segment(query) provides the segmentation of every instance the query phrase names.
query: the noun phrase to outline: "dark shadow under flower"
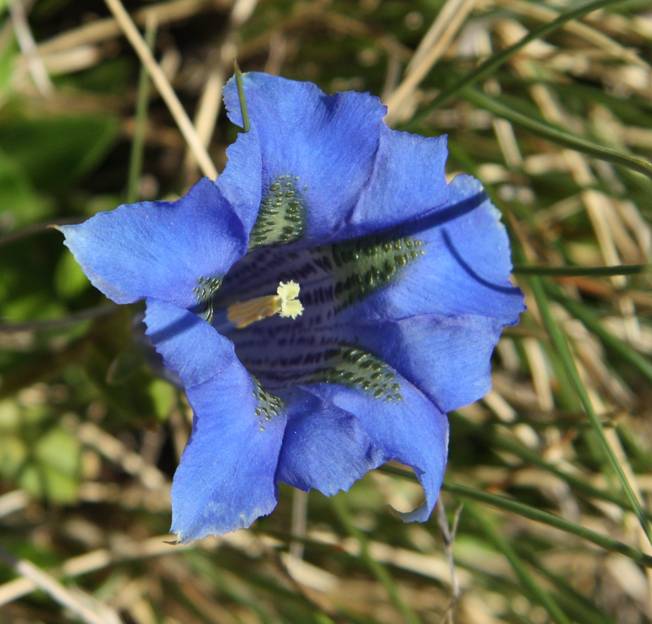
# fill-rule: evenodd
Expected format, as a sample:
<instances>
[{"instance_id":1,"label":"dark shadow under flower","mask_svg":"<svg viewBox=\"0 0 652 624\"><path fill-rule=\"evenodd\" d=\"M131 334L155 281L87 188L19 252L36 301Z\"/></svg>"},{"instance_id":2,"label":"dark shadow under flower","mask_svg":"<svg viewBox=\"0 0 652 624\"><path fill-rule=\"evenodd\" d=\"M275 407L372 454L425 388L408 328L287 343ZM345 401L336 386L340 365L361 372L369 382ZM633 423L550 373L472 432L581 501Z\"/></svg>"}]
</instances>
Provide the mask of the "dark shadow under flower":
<instances>
[{"instance_id":1,"label":"dark shadow under flower","mask_svg":"<svg viewBox=\"0 0 652 624\"><path fill-rule=\"evenodd\" d=\"M490 356L504 326L516 323L523 308L523 296L509 281L511 267L508 238L496 212L476 180L462 175L447 185L444 175L446 149L445 138L425 138L391 130L382 121L385 109L376 97L358 93L323 94L316 86L251 72L243 78L252 127L228 149L228 165L216 184L205 178L177 202L140 203L99 214L81 225L62 227L68 245L95 286L119 304L145 299L147 333L166 365L181 380L195 414L193 433L173 482L173 530L182 541L248 526L275 507L278 481L330 495L347 488L368 471L393 458L413 468L425 491L424 504L405 519L427 520L438 497L446 463L448 436L446 412L479 399L490 387ZM242 124L234 81L224 91L230 120Z\"/></svg>"}]
</instances>

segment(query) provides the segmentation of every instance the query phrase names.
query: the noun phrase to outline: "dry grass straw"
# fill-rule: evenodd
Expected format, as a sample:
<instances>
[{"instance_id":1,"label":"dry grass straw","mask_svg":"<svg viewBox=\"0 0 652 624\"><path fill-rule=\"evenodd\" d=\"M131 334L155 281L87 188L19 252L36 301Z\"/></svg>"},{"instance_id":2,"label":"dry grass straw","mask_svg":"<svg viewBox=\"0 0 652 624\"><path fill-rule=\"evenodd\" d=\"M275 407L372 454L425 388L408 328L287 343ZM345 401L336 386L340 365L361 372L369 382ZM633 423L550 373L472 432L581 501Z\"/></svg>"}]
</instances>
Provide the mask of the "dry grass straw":
<instances>
[{"instance_id":1,"label":"dry grass straw","mask_svg":"<svg viewBox=\"0 0 652 624\"><path fill-rule=\"evenodd\" d=\"M17 578L0 585L0 605L14 605L39 587L86 621L110 622L114 612L137 621L256 621L256 617L288 617L283 605L292 604L299 614L322 613L338 621L397 622L399 615L380 582L361 563L362 542L338 526L322 499L296 497L256 532L244 532L190 546L170 546L151 529L167 523L169 475L161 467L161 445L143 451L136 431L122 435L105 416L90 420L80 412L64 420L83 446L85 458L78 503L110 510L120 521L73 505L60 512L73 526L52 521L46 508L15 488L0 496L0 522L9 519L14 530L29 517L32 528L22 531L38 545L75 544L67 556L57 551L58 564L45 571L24 560L11 561ZM47 96L51 106L68 102L65 88L49 85L48 73L62 76L102 65L105 44L126 34L170 111L176 127L158 118L145 136L145 150L163 149L185 164L185 183L199 170L213 179L218 173L208 153L222 153L225 135L219 125L220 91L236 55L241 64L321 80L358 80L360 88L385 90L390 120L398 124L438 94L431 73L444 67L467 73L481 60L519 39L533 22L547 22L559 14L559 6L517 0L445 1L437 14L420 13L424 25L416 38L388 26L398 20L380 19L380 2L360 2L347 13L329 2L295 3L287 13L251 0L209 2L178 0L153 4L130 15L119 0L106 0L114 17L98 18L33 45L28 22L13 8L12 17L31 79L14 83L31 99ZM524 281L529 309L526 319L500 342L493 392L453 417L454 434L471 444L482 442L472 465L456 463L466 450L453 448L451 475L482 491L523 497L524 501L651 554L638 523L622 502L616 483L595 461L586 424L546 338L538 305ZM529 263L548 266L650 263L651 232L643 206L629 197L636 184L622 170L565 147L533 138L509 121L458 100L432 113L426 127L450 133L454 163L462 168L465 153L498 202L510 212L510 229ZM386 503L407 507L418 501L418 489L411 483L383 473L364 483L362 504L351 495L355 524L367 537L368 556L386 568L399 596L426 622L546 621L547 614L522 587L502 552L487 541L465 515L438 514L439 525L405 526L394 523ZM568 24L550 41L532 43L518 52L504 69L480 85L487 95L500 98L508 94L537 109L543 118L583 136L596 136L596 128L608 124L608 142L650 154L652 136L640 120L636 126L605 104L577 96L591 115L581 116L561 96L576 79L599 81L623 99L650 97L650 65L641 49L652 32L650 17L603 12ZM537 583L577 617L618 614L623 623L652 617L652 575L628 559L513 513L486 514L516 550ZM573 357L593 407L605 425L607 441L642 502L652 495L652 476L640 457L630 457L632 443L650 450L649 389L635 372L620 369L620 362L597 335L554 302L550 310L571 343ZM628 348L650 355L652 342L649 320L652 298L640 276L555 278L565 297L592 305L604 326ZM150 18L183 32L185 20L201 15L224 28L208 45L210 66L196 66L180 44L181 78L170 81L137 32ZM168 425L156 425L179 455L188 434L187 411L179 402L170 410ZM334 57L339 43L375 51L369 79L349 50L339 76L331 74L324 59ZM59 580L72 578L90 594L100 588L106 611L66 588ZM123 134L131 136L135 124L120 95ZM48 404L48 393L39 386L30 396L39 406ZM544 194L549 180L556 180L569 191ZM181 101L195 101L194 123ZM192 71L201 77L189 86L181 79ZM458 508L459 498L444 496L449 510ZM309 43L322 38L332 47L326 51ZM107 102L90 99L97 111Z\"/></svg>"}]
</instances>

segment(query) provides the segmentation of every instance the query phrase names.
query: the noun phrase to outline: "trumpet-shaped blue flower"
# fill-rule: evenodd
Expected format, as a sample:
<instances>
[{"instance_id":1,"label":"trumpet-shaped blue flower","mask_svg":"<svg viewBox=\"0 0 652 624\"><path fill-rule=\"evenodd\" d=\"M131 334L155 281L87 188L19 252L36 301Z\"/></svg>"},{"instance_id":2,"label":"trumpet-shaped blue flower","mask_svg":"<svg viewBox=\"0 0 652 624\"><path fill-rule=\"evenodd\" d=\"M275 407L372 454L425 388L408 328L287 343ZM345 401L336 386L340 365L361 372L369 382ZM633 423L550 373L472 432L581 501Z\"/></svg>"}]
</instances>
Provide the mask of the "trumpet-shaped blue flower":
<instances>
[{"instance_id":1,"label":"trumpet-shaped blue flower","mask_svg":"<svg viewBox=\"0 0 652 624\"><path fill-rule=\"evenodd\" d=\"M216 183L204 178L177 202L142 202L97 215L80 225L62 227L67 243L93 284L118 304L146 300L146 332L168 368L180 378L194 412L193 432L173 482L173 530L182 541L244 527L275 508L278 482L331 495L350 486L365 473L392 459L412 467L424 489L424 504L404 518L422 521L429 517L439 493L447 457L448 425L445 413L480 398L490 387L490 357L503 327L516 323L523 308L522 294L508 281L511 269L508 239L498 214L475 179L460 175L449 184L445 180L446 138L426 138L392 130L383 123L385 107L372 95L349 92L326 95L314 85L251 72L243 77L251 125L228 150L228 165ZM231 81L224 92L229 119L243 125L235 83Z\"/></svg>"}]
</instances>

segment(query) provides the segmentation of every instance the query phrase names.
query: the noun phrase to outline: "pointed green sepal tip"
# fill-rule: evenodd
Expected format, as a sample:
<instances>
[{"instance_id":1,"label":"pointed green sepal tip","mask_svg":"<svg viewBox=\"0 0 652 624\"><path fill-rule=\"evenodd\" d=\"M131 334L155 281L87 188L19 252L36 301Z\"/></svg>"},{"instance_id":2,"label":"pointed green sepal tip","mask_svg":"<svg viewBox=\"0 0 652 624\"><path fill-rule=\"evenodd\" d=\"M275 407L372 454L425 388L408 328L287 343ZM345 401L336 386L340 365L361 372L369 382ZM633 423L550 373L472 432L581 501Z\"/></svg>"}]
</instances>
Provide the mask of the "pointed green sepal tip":
<instances>
[{"instance_id":1,"label":"pointed green sepal tip","mask_svg":"<svg viewBox=\"0 0 652 624\"><path fill-rule=\"evenodd\" d=\"M250 128L250 123L244 89L243 74L236 59L234 59L234 72L240 105L244 132L248 132Z\"/></svg>"}]
</instances>

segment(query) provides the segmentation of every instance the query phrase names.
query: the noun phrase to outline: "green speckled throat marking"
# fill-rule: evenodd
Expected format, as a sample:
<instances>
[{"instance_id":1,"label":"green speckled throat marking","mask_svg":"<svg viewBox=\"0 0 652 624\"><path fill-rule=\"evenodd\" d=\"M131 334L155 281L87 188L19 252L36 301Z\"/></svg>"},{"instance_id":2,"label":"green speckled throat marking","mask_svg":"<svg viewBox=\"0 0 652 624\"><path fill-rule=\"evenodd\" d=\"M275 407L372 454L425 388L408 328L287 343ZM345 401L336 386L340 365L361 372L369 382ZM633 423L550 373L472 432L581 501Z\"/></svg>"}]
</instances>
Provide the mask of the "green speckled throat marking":
<instances>
[{"instance_id":1,"label":"green speckled throat marking","mask_svg":"<svg viewBox=\"0 0 652 624\"><path fill-rule=\"evenodd\" d=\"M423 241L405 237L392 240L381 240L369 238L333 245L331 251L334 266L333 273L335 279L334 294L336 301L336 309L340 310L362 299L373 291L386 285L395 277L401 269L424 254Z\"/></svg>"},{"instance_id":2,"label":"green speckled throat marking","mask_svg":"<svg viewBox=\"0 0 652 624\"><path fill-rule=\"evenodd\" d=\"M398 401L402 399L400 386L395 371L381 359L362 348L355 345L343 343L333 343L325 348L305 349L291 361L281 357L270 356L263 355L255 360L244 359L243 362L251 372L255 385L255 394L258 404L257 414L262 421L268 420L279 413L283 406L282 401L271 393L277 388L287 388L293 386L320 383L338 384L364 391L379 400Z\"/></svg>"},{"instance_id":3,"label":"green speckled throat marking","mask_svg":"<svg viewBox=\"0 0 652 624\"><path fill-rule=\"evenodd\" d=\"M375 398L387 401L397 401L401 400L400 386L396 379L394 371L382 360L360 348L349 346L342 346L329 354L329 366L310 375L309 383L316 383L320 382L341 384L350 387L360 389L370 394Z\"/></svg>"},{"instance_id":4,"label":"green speckled throat marking","mask_svg":"<svg viewBox=\"0 0 652 624\"><path fill-rule=\"evenodd\" d=\"M201 277L197 280L197 284L193 290L198 304L197 309L197 313L208 322L212 322L214 315L214 300L217 293L223 282L222 278L212 277Z\"/></svg>"},{"instance_id":5,"label":"green speckled throat marking","mask_svg":"<svg viewBox=\"0 0 652 624\"><path fill-rule=\"evenodd\" d=\"M257 402L257 406L255 411L256 415L261 421L261 427L264 427L264 422L269 421L280 413L283 408L283 403L281 399L265 390L260 382L256 377L252 376L254 384L254 394Z\"/></svg>"},{"instance_id":6,"label":"green speckled throat marking","mask_svg":"<svg viewBox=\"0 0 652 624\"><path fill-rule=\"evenodd\" d=\"M249 247L250 250L263 246L288 244L299 239L303 234L305 226L305 206L298 188L298 180L296 176L285 175L275 178L261 204L256 222L251 232Z\"/></svg>"}]
</instances>

